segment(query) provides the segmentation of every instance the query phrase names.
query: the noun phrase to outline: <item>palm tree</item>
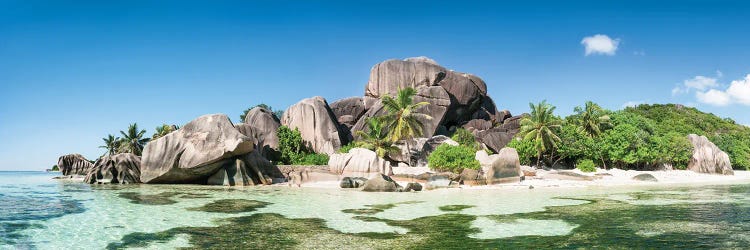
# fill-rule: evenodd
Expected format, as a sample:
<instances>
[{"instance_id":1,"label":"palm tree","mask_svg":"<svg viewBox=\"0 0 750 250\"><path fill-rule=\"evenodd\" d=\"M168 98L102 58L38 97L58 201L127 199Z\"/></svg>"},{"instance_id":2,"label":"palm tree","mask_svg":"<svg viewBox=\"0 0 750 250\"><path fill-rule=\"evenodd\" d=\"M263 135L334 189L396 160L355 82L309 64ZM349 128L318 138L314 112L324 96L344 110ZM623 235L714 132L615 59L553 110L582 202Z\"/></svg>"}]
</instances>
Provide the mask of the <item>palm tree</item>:
<instances>
[{"instance_id":1,"label":"palm tree","mask_svg":"<svg viewBox=\"0 0 750 250\"><path fill-rule=\"evenodd\" d=\"M532 141L537 152L537 166L540 166L541 155L548 150L556 148L560 139L554 132L561 127L561 120L554 116L553 114L555 107L543 101L536 105L530 102L531 115L523 118L521 121L521 126L519 134L525 140L530 140Z\"/></svg>"},{"instance_id":2,"label":"palm tree","mask_svg":"<svg viewBox=\"0 0 750 250\"><path fill-rule=\"evenodd\" d=\"M432 116L420 113L416 110L430 103L426 102L413 103L413 98L417 92L414 88L409 87L398 90L396 97L384 96L381 99L387 114L382 117L385 122L385 126L388 130L388 135L393 143L404 139L407 147L407 151L409 155L409 159L411 158L410 141L414 136L423 136L423 127L422 120L431 120Z\"/></svg>"},{"instance_id":3,"label":"palm tree","mask_svg":"<svg viewBox=\"0 0 750 250\"><path fill-rule=\"evenodd\" d=\"M120 149L121 139L111 134L110 134L106 137L101 139L104 141L104 145L100 146L99 147L99 148L103 148L107 150L107 153L104 154L112 155L117 154L118 150Z\"/></svg>"},{"instance_id":4,"label":"palm tree","mask_svg":"<svg viewBox=\"0 0 750 250\"><path fill-rule=\"evenodd\" d=\"M608 128L612 126L610 118L600 106L595 103L591 101L586 101L584 108L577 107L573 110L577 113L578 118L575 121L581 130L591 137L596 137L600 135L604 129Z\"/></svg>"},{"instance_id":5,"label":"palm tree","mask_svg":"<svg viewBox=\"0 0 750 250\"><path fill-rule=\"evenodd\" d=\"M388 134L384 131L383 122L378 117L373 117L366 120L368 128L367 132L361 130L356 132L357 136L361 139L355 142L355 146L366 148L375 151L380 158L385 158L387 154L392 152L396 152L400 149L392 144L394 143L389 139Z\"/></svg>"},{"instance_id":6,"label":"palm tree","mask_svg":"<svg viewBox=\"0 0 750 250\"><path fill-rule=\"evenodd\" d=\"M164 125L158 126L155 129L156 131L152 136L151 140L154 140L162 137L180 128L178 127L180 126L163 124Z\"/></svg>"},{"instance_id":7,"label":"palm tree","mask_svg":"<svg viewBox=\"0 0 750 250\"><path fill-rule=\"evenodd\" d=\"M132 153L140 156L145 145L149 140L149 138L142 138L146 132L145 130L139 130L137 125L138 124L134 123L129 125L127 132L121 131L119 132L123 135L122 142L122 151Z\"/></svg>"}]
</instances>

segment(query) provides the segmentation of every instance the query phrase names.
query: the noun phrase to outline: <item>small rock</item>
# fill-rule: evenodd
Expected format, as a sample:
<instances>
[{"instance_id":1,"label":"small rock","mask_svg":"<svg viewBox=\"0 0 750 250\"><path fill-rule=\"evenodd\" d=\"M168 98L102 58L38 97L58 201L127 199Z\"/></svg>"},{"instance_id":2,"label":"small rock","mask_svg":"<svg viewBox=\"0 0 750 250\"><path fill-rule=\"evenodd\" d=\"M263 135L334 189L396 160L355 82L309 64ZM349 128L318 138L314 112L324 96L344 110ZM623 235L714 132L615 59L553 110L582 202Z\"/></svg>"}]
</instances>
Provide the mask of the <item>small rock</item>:
<instances>
[{"instance_id":1,"label":"small rock","mask_svg":"<svg viewBox=\"0 0 750 250\"><path fill-rule=\"evenodd\" d=\"M534 189L534 187L535 186L531 185L530 184L529 189Z\"/></svg>"},{"instance_id":2,"label":"small rock","mask_svg":"<svg viewBox=\"0 0 750 250\"><path fill-rule=\"evenodd\" d=\"M425 186L426 189L429 190L440 188L447 188L451 185L451 181L448 177L436 175L435 176L431 176L428 180Z\"/></svg>"},{"instance_id":3,"label":"small rock","mask_svg":"<svg viewBox=\"0 0 750 250\"><path fill-rule=\"evenodd\" d=\"M404 189L399 184L394 181L388 176L382 174L372 178L368 180L364 183L364 187L362 191L371 192L398 192Z\"/></svg>"},{"instance_id":4,"label":"small rock","mask_svg":"<svg viewBox=\"0 0 750 250\"><path fill-rule=\"evenodd\" d=\"M405 192L414 191L421 191L422 189L422 185L418 183L412 182L407 184L404 190Z\"/></svg>"},{"instance_id":5,"label":"small rock","mask_svg":"<svg viewBox=\"0 0 750 250\"><path fill-rule=\"evenodd\" d=\"M653 176L654 175L648 174L640 174L633 177L631 178L634 180L641 181L654 182L658 182L658 179Z\"/></svg>"},{"instance_id":6,"label":"small rock","mask_svg":"<svg viewBox=\"0 0 750 250\"><path fill-rule=\"evenodd\" d=\"M343 177L340 183L340 187L343 188L358 188L364 186L364 185L367 181L367 179L362 177Z\"/></svg>"}]
</instances>

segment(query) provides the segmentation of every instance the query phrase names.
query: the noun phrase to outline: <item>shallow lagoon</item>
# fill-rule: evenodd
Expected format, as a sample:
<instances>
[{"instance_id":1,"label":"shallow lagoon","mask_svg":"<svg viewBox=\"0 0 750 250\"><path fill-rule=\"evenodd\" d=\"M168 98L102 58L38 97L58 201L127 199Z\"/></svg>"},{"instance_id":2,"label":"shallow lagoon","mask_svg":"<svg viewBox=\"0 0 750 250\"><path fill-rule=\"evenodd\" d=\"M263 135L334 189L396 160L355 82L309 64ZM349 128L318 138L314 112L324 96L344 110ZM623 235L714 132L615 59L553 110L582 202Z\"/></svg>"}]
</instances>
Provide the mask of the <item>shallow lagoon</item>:
<instances>
[{"instance_id":1,"label":"shallow lagoon","mask_svg":"<svg viewBox=\"0 0 750 250\"><path fill-rule=\"evenodd\" d=\"M0 172L0 248L78 249L127 248L168 248L181 247L220 248L245 246L251 248L342 248L353 249L392 248L488 248L511 247L534 248L546 247L657 248L661 247L712 248L742 247L750 244L750 184L709 186L549 188L525 189L515 188L493 189L447 189L416 193L367 193L350 190L313 188L263 187L238 188L180 185L91 186L76 182L50 179L57 174L39 172Z\"/></svg>"}]
</instances>

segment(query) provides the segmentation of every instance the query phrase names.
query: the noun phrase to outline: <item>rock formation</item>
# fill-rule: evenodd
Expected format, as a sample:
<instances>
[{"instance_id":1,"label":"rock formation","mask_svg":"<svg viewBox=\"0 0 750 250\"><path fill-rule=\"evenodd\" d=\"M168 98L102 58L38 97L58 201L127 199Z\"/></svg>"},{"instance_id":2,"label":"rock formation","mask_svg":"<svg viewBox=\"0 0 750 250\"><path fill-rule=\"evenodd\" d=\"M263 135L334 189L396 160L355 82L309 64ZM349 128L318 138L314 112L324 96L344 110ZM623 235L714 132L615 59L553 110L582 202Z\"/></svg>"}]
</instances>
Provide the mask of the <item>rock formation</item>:
<instances>
[{"instance_id":1,"label":"rock formation","mask_svg":"<svg viewBox=\"0 0 750 250\"><path fill-rule=\"evenodd\" d=\"M277 135L277 130L281 125L279 119L274 114L274 113L267 109L262 107L255 107L247 113L244 123L235 125L236 128L244 135L254 139L255 141L255 148L260 151L261 155L267 158L271 156L274 152L278 150L279 139Z\"/></svg>"},{"instance_id":2,"label":"rock formation","mask_svg":"<svg viewBox=\"0 0 750 250\"><path fill-rule=\"evenodd\" d=\"M728 155L711 142L704 136L699 136L691 133L688 138L694 148L690 161L688 165L688 169L699 173L719 174L728 175L734 175L730 160Z\"/></svg>"},{"instance_id":3,"label":"rock formation","mask_svg":"<svg viewBox=\"0 0 750 250\"><path fill-rule=\"evenodd\" d=\"M404 191L402 187L388 176L386 175L378 174L367 180L364 185L362 191L369 192L399 192Z\"/></svg>"},{"instance_id":4,"label":"rock formation","mask_svg":"<svg viewBox=\"0 0 750 250\"><path fill-rule=\"evenodd\" d=\"M79 154L70 154L59 157L57 165L64 176L75 175L86 175L91 168L95 165L86 159L86 158Z\"/></svg>"},{"instance_id":5,"label":"rock formation","mask_svg":"<svg viewBox=\"0 0 750 250\"><path fill-rule=\"evenodd\" d=\"M281 124L287 126L292 129L299 129L303 140L307 143L310 148L317 153L333 154L343 145L348 142L347 133L343 132L334 114L323 97L317 97L304 99L288 108L282 117Z\"/></svg>"},{"instance_id":6,"label":"rock formation","mask_svg":"<svg viewBox=\"0 0 750 250\"><path fill-rule=\"evenodd\" d=\"M490 155L483 151L477 151L475 158L479 161L482 168L482 172L485 174L484 178L488 184L508 182L515 182L520 181L520 176L523 176L520 166L520 162L518 154L516 150L512 148L503 148L498 154Z\"/></svg>"},{"instance_id":7,"label":"rock formation","mask_svg":"<svg viewBox=\"0 0 750 250\"><path fill-rule=\"evenodd\" d=\"M150 142L144 147L141 165L141 182L146 183L188 183L201 184L206 183L207 179L228 164L233 164L237 158L253 151L253 140L239 132L234 127L227 116L222 114L215 114L202 116L190 122L178 130L156 140Z\"/></svg>"},{"instance_id":8,"label":"rock formation","mask_svg":"<svg viewBox=\"0 0 750 250\"><path fill-rule=\"evenodd\" d=\"M97 160L87 174L84 180L85 183L94 184L94 183L107 184L127 184L140 183L141 167L141 157L131 153L123 153L109 156L105 156Z\"/></svg>"},{"instance_id":9,"label":"rock formation","mask_svg":"<svg viewBox=\"0 0 750 250\"><path fill-rule=\"evenodd\" d=\"M370 150L362 148L353 148L347 153L339 153L331 155L329 159L329 171L347 177L364 177L368 178L379 174L392 175L392 170L389 162L377 156L377 154Z\"/></svg>"},{"instance_id":10,"label":"rock formation","mask_svg":"<svg viewBox=\"0 0 750 250\"><path fill-rule=\"evenodd\" d=\"M364 101L362 97L351 97L343 99L334 102L329 105L336 118L338 122L342 125L347 126L350 130L354 125L365 112L366 110Z\"/></svg>"},{"instance_id":11,"label":"rock formation","mask_svg":"<svg viewBox=\"0 0 750 250\"><path fill-rule=\"evenodd\" d=\"M439 135L428 138L417 138L409 140L409 146L406 145L406 141L402 141L394 145L400 149L398 152L389 153L388 158L389 158L395 161L406 163L412 167L427 167L427 158L439 145L446 144L454 146L458 146L460 144L445 136Z\"/></svg>"}]
</instances>

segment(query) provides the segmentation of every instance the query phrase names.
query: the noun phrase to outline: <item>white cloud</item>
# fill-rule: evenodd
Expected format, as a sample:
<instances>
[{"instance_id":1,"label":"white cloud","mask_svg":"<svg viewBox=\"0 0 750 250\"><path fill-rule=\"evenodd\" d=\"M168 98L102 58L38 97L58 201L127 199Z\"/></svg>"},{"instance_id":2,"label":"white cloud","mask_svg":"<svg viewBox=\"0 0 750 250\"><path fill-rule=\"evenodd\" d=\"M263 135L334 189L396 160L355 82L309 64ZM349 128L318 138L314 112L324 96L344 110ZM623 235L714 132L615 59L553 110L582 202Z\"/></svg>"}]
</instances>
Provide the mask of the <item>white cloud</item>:
<instances>
[{"instance_id":1,"label":"white cloud","mask_svg":"<svg viewBox=\"0 0 750 250\"><path fill-rule=\"evenodd\" d=\"M643 101L627 101L629 102L625 102L622 106L622 108L633 107L637 107L638 105L645 104L645 102Z\"/></svg>"},{"instance_id":2,"label":"white cloud","mask_svg":"<svg viewBox=\"0 0 750 250\"><path fill-rule=\"evenodd\" d=\"M646 55L645 51L641 50L637 50L639 51L635 51L634 50L633 55L638 56L644 56Z\"/></svg>"},{"instance_id":3,"label":"white cloud","mask_svg":"<svg viewBox=\"0 0 750 250\"><path fill-rule=\"evenodd\" d=\"M694 89L702 91L704 91L709 88L713 88L718 86L717 78L714 78L702 76L697 76L692 79L685 80L684 82L684 86L688 89Z\"/></svg>"},{"instance_id":4,"label":"white cloud","mask_svg":"<svg viewBox=\"0 0 750 250\"><path fill-rule=\"evenodd\" d=\"M727 94L732 97L733 101L746 105L750 105L750 74L747 74L744 79L732 81L731 85L726 91Z\"/></svg>"},{"instance_id":5,"label":"white cloud","mask_svg":"<svg viewBox=\"0 0 750 250\"><path fill-rule=\"evenodd\" d=\"M700 102L717 106L726 106L735 103L750 106L750 73L742 79L732 81L729 87L725 90L716 89L720 85L715 82L710 86L711 88L707 91L696 91L696 98ZM691 88L700 89L697 87L693 87Z\"/></svg>"},{"instance_id":6,"label":"white cloud","mask_svg":"<svg viewBox=\"0 0 750 250\"><path fill-rule=\"evenodd\" d=\"M698 101L704 103L717 106L725 106L730 104L731 100L730 96L726 93L715 89L712 89L706 92L702 92L700 91L696 92L696 97Z\"/></svg>"},{"instance_id":7,"label":"white cloud","mask_svg":"<svg viewBox=\"0 0 750 250\"><path fill-rule=\"evenodd\" d=\"M614 55L618 47L620 40L618 39L611 39L608 35L597 34L593 36L584 37L580 43L585 46L585 55L595 55L599 54L604 55Z\"/></svg>"}]
</instances>

